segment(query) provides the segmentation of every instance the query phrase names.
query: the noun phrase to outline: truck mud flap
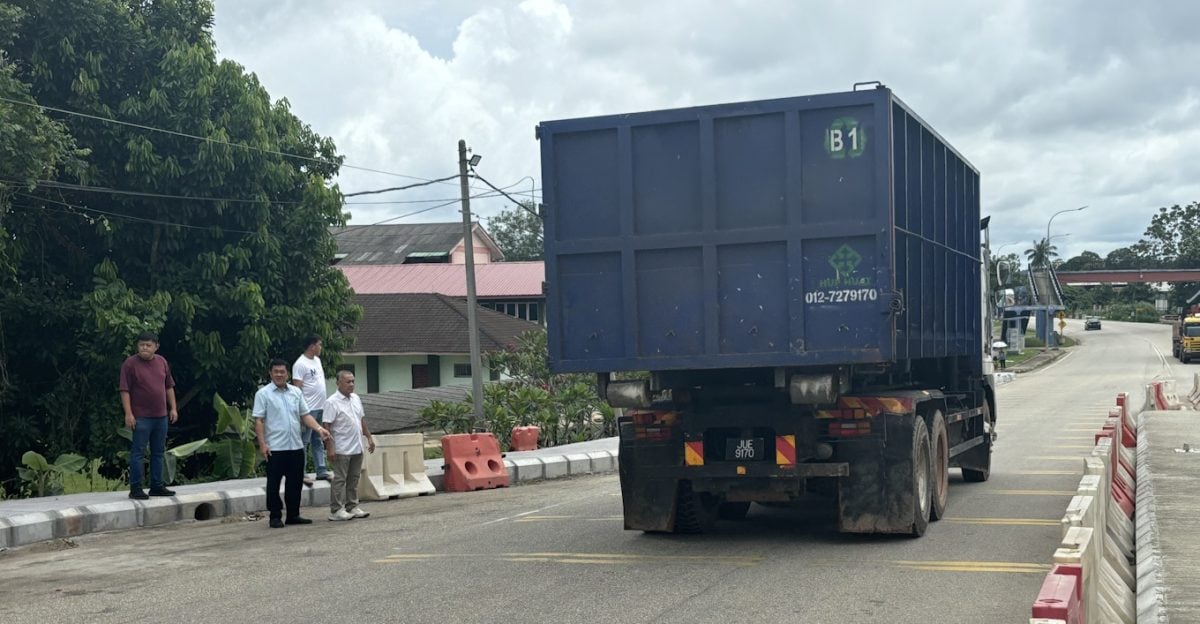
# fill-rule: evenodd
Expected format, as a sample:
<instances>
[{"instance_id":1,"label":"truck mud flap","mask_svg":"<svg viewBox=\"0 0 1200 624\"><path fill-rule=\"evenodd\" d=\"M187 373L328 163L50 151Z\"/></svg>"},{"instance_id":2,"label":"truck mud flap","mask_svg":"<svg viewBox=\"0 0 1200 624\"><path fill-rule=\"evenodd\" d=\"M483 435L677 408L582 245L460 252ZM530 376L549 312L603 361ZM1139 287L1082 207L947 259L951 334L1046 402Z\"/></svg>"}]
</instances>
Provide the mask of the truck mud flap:
<instances>
[{"instance_id":1,"label":"truck mud flap","mask_svg":"<svg viewBox=\"0 0 1200 624\"><path fill-rule=\"evenodd\" d=\"M674 531L679 478L662 476L661 468L677 465L681 462L679 442L648 443L644 442L634 443L632 425L622 422L619 462L619 472L625 529L652 532L669 532Z\"/></svg>"},{"instance_id":2,"label":"truck mud flap","mask_svg":"<svg viewBox=\"0 0 1200 624\"><path fill-rule=\"evenodd\" d=\"M929 520L932 480L928 432L923 420L910 417L888 417L886 443L883 449L869 443L843 449L850 464L850 475L839 480L838 495L838 531L849 533L873 533L923 535ZM926 450L922 460L919 446L923 444ZM925 475L922 485L921 473Z\"/></svg>"}]
</instances>

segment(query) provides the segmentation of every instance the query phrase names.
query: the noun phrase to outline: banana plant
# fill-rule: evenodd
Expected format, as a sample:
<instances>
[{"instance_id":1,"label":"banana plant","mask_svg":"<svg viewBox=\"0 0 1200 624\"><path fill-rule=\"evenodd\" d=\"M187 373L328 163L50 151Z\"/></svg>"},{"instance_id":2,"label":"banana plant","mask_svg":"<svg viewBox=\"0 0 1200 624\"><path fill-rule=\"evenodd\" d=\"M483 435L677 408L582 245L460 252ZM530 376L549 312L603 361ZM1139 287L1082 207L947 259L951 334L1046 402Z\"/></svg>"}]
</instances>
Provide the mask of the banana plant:
<instances>
[{"instance_id":1,"label":"banana plant","mask_svg":"<svg viewBox=\"0 0 1200 624\"><path fill-rule=\"evenodd\" d=\"M22 457L22 467L18 467L18 473L21 479L31 484L38 498L61 490L62 474L78 472L86 465L88 459L76 454L60 454L52 464L42 455L34 451L27 451Z\"/></svg>"},{"instance_id":2,"label":"banana plant","mask_svg":"<svg viewBox=\"0 0 1200 624\"><path fill-rule=\"evenodd\" d=\"M219 394L214 394L213 405L217 413L216 434L204 452L214 454L213 476L219 479L229 479L250 478L255 476L258 459L253 420L248 409L244 411L226 403Z\"/></svg>"}]
</instances>

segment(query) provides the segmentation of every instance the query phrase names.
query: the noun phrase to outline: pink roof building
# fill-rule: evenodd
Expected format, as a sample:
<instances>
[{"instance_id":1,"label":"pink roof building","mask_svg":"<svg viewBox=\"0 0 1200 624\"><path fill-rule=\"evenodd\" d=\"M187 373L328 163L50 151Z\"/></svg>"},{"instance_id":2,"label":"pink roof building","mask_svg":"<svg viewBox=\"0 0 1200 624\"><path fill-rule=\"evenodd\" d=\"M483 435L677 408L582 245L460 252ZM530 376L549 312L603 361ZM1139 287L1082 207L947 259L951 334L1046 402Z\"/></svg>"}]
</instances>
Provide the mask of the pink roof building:
<instances>
[{"instance_id":1,"label":"pink roof building","mask_svg":"<svg viewBox=\"0 0 1200 624\"><path fill-rule=\"evenodd\" d=\"M435 293L453 297L467 297L465 264L392 264L388 265L336 265L346 276L356 294L390 294ZM544 261L526 262L496 262L475 266L477 296L481 299L517 299L542 297L542 284L545 278Z\"/></svg>"}]
</instances>

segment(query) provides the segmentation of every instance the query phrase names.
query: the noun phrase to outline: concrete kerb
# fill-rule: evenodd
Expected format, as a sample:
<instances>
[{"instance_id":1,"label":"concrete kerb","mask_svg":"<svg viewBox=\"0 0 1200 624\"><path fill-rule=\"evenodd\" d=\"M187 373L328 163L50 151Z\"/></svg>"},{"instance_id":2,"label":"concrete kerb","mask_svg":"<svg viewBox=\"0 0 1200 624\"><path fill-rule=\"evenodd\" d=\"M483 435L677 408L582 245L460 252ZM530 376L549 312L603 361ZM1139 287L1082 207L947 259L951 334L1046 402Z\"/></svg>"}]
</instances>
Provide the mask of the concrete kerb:
<instances>
[{"instance_id":1,"label":"concrete kerb","mask_svg":"<svg viewBox=\"0 0 1200 624\"><path fill-rule=\"evenodd\" d=\"M164 525L182 520L206 520L263 511L266 507L266 496L262 478L183 486L183 491L173 497L155 498L143 501L126 499L123 493L95 493L43 500L33 499L20 501L20 505L9 505L8 512L0 504L0 549L18 547L59 538L65 538L98 532ZM548 449L511 455L505 460L519 483L615 471L619 465L616 450L591 450L615 444L613 439L578 445L578 449L586 452L547 453ZM328 506L330 498L330 483L318 480L313 486L303 488L302 505L312 507ZM440 459L426 460L426 475L438 490L442 489L443 471ZM31 506L37 509L39 503L44 504L43 510L27 511Z\"/></svg>"},{"instance_id":2,"label":"concrete kerb","mask_svg":"<svg viewBox=\"0 0 1200 624\"><path fill-rule=\"evenodd\" d=\"M10 540L10 546L21 546L50 540L55 538L56 513L50 512L33 512L14 516L8 518Z\"/></svg>"},{"instance_id":3,"label":"concrete kerb","mask_svg":"<svg viewBox=\"0 0 1200 624\"><path fill-rule=\"evenodd\" d=\"M520 482L525 482L545 479L545 466L542 460L536 457L519 457L514 459L506 459L505 464L509 471L513 481Z\"/></svg>"},{"instance_id":4,"label":"concrete kerb","mask_svg":"<svg viewBox=\"0 0 1200 624\"><path fill-rule=\"evenodd\" d=\"M1159 539L1149 447L1149 437L1146 433L1145 412L1138 415L1137 468L1139 486L1135 495L1136 561L1136 609L1138 622L1165 622L1167 617L1163 561L1159 548Z\"/></svg>"}]
</instances>

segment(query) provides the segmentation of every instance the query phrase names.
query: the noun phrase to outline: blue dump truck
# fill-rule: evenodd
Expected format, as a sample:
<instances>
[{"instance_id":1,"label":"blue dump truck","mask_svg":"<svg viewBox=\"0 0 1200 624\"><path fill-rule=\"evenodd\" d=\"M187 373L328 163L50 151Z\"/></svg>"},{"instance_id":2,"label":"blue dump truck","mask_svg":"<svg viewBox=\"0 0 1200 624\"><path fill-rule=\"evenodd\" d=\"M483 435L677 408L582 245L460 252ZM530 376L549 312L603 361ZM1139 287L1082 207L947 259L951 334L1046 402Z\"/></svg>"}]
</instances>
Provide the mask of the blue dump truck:
<instances>
[{"instance_id":1,"label":"blue dump truck","mask_svg":"<svg viewBox=\"0 0 1200 624\"><path fill-rule=\"evenodd\" d=\"M601 396L618 408L620 480L626 529L654 532L703 532L719 519L743 518L751 503L835 500L839 531L920 535L947 511L949 468L959 467L966 482L988 479L996 413L991 377L986 220L980 220L979 172L888 89L876 87L822 95L544 122L537 129L542 161L550 368L553 372L596 373Z\"/></svg>"}]
</instances>

